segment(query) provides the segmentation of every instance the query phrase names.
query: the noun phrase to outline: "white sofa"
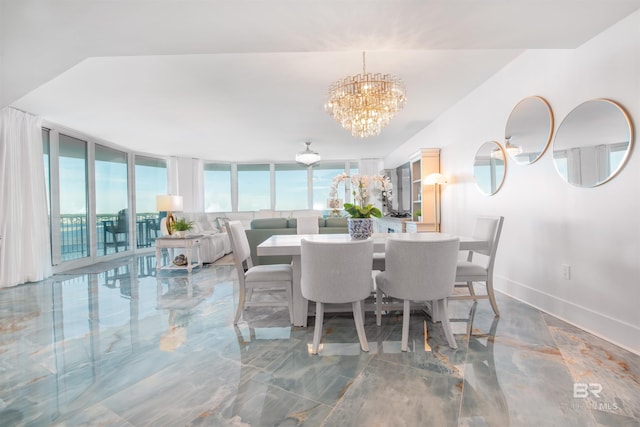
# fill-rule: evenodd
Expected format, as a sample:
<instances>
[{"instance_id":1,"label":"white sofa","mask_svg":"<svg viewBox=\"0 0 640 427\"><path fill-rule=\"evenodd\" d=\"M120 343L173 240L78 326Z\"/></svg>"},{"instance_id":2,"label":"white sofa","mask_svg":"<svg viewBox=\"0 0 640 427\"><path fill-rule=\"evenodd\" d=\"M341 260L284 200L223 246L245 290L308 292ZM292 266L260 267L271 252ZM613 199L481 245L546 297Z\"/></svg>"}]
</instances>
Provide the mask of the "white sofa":
<instances>
[{"instance_id":1,"label":"white sofa","mask_svg":"<svg viewBox=\"0 0 640 427\"><path fill-rule=\"evenodd\" d=\"M200 246L200 251L203 263L212 263L227 254L231 252L229 238L225 230L221 230L216 218L211 218L205 213L178 213L176 217L184 217L189 221L193 221L193 227L188 234L202 234L204 237Z\"/></svg>"}]
</instances>

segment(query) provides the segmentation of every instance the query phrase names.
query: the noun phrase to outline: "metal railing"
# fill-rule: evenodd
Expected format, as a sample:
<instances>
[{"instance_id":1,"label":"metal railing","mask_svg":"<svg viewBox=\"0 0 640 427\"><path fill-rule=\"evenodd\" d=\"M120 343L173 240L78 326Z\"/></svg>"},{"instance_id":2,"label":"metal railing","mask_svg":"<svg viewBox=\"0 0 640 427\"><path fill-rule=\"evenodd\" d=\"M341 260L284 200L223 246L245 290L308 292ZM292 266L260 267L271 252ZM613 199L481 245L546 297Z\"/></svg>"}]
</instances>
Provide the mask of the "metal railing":
<instances>
[{"instance_id":1,"label":"metal railing","mask_svg":"<svg viewBox=\"0 0 640 427\"><path fill-rule=\"evenodd\" d=\"M60 219L60 230L61 254L64 261L85 257L89 255L87 215L83 214L61 214ZM142 213L136 215L136 227L138 248L152 246L154 238L159 235L158 212ZM101 255L115 252L114 234L105 232L105 228L116 223L118 218L118 213L112 214L101 214L96 216L97 253ZM125 243L124 250L129 249L128 229L123 238Z\"/></svg>"}]
</instances>

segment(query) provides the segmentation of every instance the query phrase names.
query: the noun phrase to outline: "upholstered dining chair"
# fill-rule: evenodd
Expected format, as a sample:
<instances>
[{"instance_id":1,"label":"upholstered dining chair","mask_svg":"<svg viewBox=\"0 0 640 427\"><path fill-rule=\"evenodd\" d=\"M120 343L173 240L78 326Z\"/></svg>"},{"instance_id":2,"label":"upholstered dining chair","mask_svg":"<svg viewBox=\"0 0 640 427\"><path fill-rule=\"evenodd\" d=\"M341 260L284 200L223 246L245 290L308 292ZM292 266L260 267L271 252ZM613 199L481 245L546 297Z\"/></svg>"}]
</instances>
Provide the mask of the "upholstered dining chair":
<instances>
[{"instance_id":1,"label":"upholstered dining chair","mask_svg":"<svg viewBox=\"0 0 640 427\"><path fill-rule=\"evenodd\" d=\"M301 290L303 297L316 303L316 314L312 350L312 354L317 354L323 329L324 305L328 303L351 303L356 329L362 350L369 351L368 343L364 329L363 302L371 293L372 283L371 268L372 264L373 244L373 239L343 242L319 242L303 239L301 243Z\"/></svg>"},{"instance_id":2,"label":"upholstered dining chair","mask_svg":"<svg viewBox=\"0 0 640 427\"><path fill-rule=\"evenodd\" d=\"M308 216L304 216L296 218L297 228L297 234L319 234L319 223L318 217Z\"/></svg>"},{"instance_id":3,"label":"upholstered dining chair","mask_svg":"<svg viewBox=\"0 0 640 427\"><path fill-rule=\"evenodd\" d=\"M497 217L478 217L476 220L472 237L476 239L488 241L488 246L483 250L468 251L466 260L458 261L456 276L456 287L468 288L469 295L455 295L449 298L450 300L489 299L490 303L495 315L499 316L499 311L494 293L493 282L493 274L495 258L503 224L504 217L499 216ZM474 288L474 282L484 282L486 286L486 294L476 294ZM474 259L474 253L484 255L484 260Z\"/></svg>"},{"instance_id":4,"label":"upholstered dining chair","mask_svg":"<svg viewBox=\"0 0 640 427\"><path fill-rule=\"evenodd\" d=\"M459 239L454 237L431 241L420 241L389 237L385 243L386 261L385 271L376 276L376 321L379 327L381 323L381 309L382 293L389 297L403 299L403 321L401 351L408 351L408 338L411 302L431 301L433 311L438 313L450 348L458 348L449 321L447 306L447 298L453 293L459 247Z\"/></svg>"},{"instance_id":5,"label":"upholstered dining chair","mask_svg":"<svg viewBox=\"0 0 640 427\"><path fill-rule=\"evenodd\" d=\"M288 264L275 264L254 266L252 262L249 242L244 229L240 221L233 221L225 220L225 224L228 234L239 281L239 291L238 304L234 320L236 326L246 306L288 306L291 324L293 321L292 298L292 267ZM260 289L271 292L284 291L287 300L250 301L255 297L253 290Z\"/></svg>"}]
</instances>

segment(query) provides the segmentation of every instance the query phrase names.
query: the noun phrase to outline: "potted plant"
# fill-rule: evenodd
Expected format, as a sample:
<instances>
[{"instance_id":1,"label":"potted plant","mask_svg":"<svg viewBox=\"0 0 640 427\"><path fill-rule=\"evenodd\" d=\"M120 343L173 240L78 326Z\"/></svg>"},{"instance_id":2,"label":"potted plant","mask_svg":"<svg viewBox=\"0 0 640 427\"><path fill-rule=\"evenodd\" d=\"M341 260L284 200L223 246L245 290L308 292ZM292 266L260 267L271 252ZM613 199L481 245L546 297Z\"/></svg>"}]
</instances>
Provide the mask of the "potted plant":
<instances>
[{"instance_id":1,"label":"potted plant","mask_svg":"<svg viewBox=\"0 0 640 427\"><path fill-rule=\"evenodd\" d=\"M387 177L378 175L374 176L358 175L350 176L342 173L334 178L330 193L331 197L336 197L338 184L343 181L350 180L355 203L344 203L344 210L351 216L348 220L349 233L353 239L359 240L369 238L373 231L373 226L372 217L378 218L382 217L382 213L380 209L368 203L369 192L371 186L375 190L384 192L390 196L391 183Z\"/></svg>"},{"instance_id":2,"label":"potted plant","mask_svg":"<svg viewBox=\"0 0 640 427\"><path fill-rule=\"evenodd\" d=\"M417 209L414 213L414 215L417 220L417 222L422 222L422 214L420 209Z\"/></svg>"},{"instance_id":3,"label":"potted plant","mask_svg":"<svg viewBox=\"0 0 640 427\"><path fill-rule=\"evenodd\" d=\"M186 218L179 218L179 219L175 221L172 225L172 231L174 231L177 237L183 237L185 236L185 232L191 230L193 227L194 222L192 221L187 221Z\"/></svg>"}]
</instances>

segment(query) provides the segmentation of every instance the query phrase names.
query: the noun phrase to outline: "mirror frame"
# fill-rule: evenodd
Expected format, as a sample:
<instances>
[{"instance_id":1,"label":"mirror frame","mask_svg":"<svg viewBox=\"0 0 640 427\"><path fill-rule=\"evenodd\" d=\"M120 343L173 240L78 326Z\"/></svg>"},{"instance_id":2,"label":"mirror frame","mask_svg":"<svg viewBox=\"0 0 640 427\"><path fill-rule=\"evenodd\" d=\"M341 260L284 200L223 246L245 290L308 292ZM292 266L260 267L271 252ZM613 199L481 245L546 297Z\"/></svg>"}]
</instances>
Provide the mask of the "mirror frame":
<instances>
[{"instance_id":1,"label":"mirror frame","mask_svg":"<svg viewBox=\"0 0 640 427\"><path fill-rule=\"evenodd\" d=\"M491 196L496 194L502 187L504 183L506 177L507 171L506 153L502 145L497 141L486 141L479 147L475 154L473 168L474 166L474 174L473 172L475 186L480 192L482 194L486 196ZM492 146L496 148L501 152L503 161L503 167L504 171L502 176L500 182L496 182L496 189L492 192L488 192L478 184L478 180L475 171L478 155L483 148L488 146Z\"/></svg>"},{"instance_id":2,"label":"mirror frame","mask_svg":"<svg viewBox=\"0 0 640 427\"><path fill-rule=\"evenodd\" d=\"M630 117L626 110L619 104L615 101L605 98L595 98L586 101L573 108L565 117L560 124L556 132L553 143L553 148L552 152L553 156L553 161L556 171L564 181L578 188L592 188L597 187L606 183L613 179L625 166L629 158L634 147L634 131L632 122ZM577 110L587 104L593 102L602 102L607 103L615 107L622 116L626 122L629 136L628 146L624 155L616 169L610 172L608 176L604 179L591 185L582 185L572 182L560 172L555 154L558 137L558 135L562 135L561 131L563 126L571 116Z\"/></svg>"},{"instance_id":3,"label":"mirror frame","mask_svg":"<svg viewBox=\"0 0 640 427\"><path fill-rule=\"evenodd\" d=\"M554 125L554 116L550 105L542 96L529 96L518 102L511 112L505 126L505 150L508 155L516 164L525 166L532 164L539 160L544 155L551 143L553 135ZM512 155L509 151L509 141L511 137L510 133L508 130L510 121L512 121L514 115L519 107L522 108L524 104L532 101L539 101L546 109L548 116L548 122L549 124L547 137L546 141L537 155L535 159L526 162L520 161L516 158L516 155ZM534 118L538 120L538 117Z\"/></svg>"}]
</instances>

